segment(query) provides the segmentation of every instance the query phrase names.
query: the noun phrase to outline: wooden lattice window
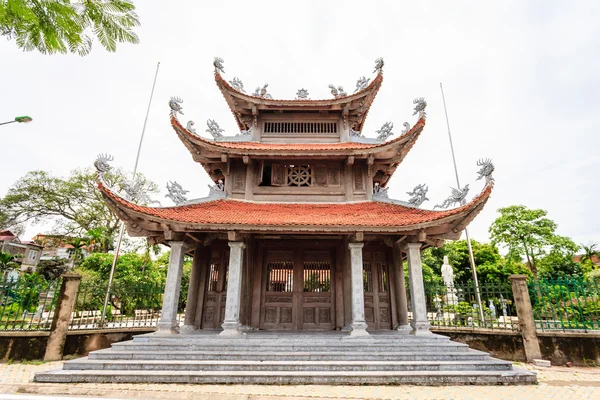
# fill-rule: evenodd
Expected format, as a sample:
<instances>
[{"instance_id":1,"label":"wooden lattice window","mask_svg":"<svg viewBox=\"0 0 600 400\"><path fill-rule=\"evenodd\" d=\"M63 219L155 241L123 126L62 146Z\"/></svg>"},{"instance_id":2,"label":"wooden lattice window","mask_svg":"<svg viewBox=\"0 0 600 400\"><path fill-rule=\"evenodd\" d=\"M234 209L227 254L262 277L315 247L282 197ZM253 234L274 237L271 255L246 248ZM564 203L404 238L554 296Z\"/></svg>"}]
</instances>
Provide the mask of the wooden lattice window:
<instances>
[{"instance_id":1,"label":"wooden lattice window","mask_svg":"<svg viewBox=\"0 0 600 400\"><path fill-rule=\"evenodd\" d=\"M328 262L304 262L303 269L303 282L304 292L331 292L331 263L327 261Z\"/></svg>"},{"instance_id":2,"label":"wooden lattice window","mask_svg":"<svg viewBox=\"0 0 600 400\"><path fill-rule=\"evenodd\" d=\"M363 265L363 286L364 292L373 292L373 282L372 278L373 276L372 267L372 263L370 262L364 262Z\"/></svg>"},{"instance_id":3,"label":"wooden lattice window","mask_svg":"<svg viewBox=\"0 0 600 400\"><path fill-rule=\"evenodd\" d=\"M293 292L293 262L289 261L277 261L267 263L267 292L282 292L289 293Z\"/></svg>"},{"instance_id":4,"label":"wooden lattice window","mask_svg":"<svg viewBox=\"0 0 600 400\"><path fill-rule=\"evenodd\" d=\"M337 134L337 122L265 122L263 133L268 134Z\"/></svg>"},{"instance_id":5,"label":"wooden lattice window","mask_svg":"<svg viewBox=\"0 0 600 400\"><path fill-rule=\"evenodd\" d=\"M211 262L210 265L209 270L208 291L211 292L217 291L217 287L219 275L219 263L217 262Z\"/></svg>"}]
</instances>

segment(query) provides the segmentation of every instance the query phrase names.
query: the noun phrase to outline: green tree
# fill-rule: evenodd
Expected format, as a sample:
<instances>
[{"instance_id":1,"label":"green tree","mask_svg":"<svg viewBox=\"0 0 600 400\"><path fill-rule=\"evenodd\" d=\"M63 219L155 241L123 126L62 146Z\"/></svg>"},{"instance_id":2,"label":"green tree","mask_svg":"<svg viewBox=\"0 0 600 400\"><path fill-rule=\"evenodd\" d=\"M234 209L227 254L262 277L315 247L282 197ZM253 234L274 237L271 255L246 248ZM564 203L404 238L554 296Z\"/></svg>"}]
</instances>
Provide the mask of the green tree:
<instances>
[{"instance_id":1,"label":"green tree","mask_svg":"<svg viewBox=\"0 0 600 400\"><path fill-rule=\"evenodd\" d=\"M548 254L549 249L560 247L570 248L569 239L556 234L557 224L546 217L547 211L539 209L530 209L520 205L516 205L499 209L500 215L492 224L489 229L492 242L506 246L513 255L525 256L527 260L527 265L530 269L536 281L538 280L538 273L539 261Z\"/></svg>"},{"instance_id":2,"label":"green tree","mask_svg":"<svg viewBox=\"0 0 600 400\"><path fill-rule=\"evenodd\" d=\"M120 220L107 206L97 186L96 173L90 169L73 171L68 178L60 178L43 171L31 171L10 187L5 197L0 200L0 215L4 215L7 221L7 226L29 222L37 223L41 222L46 223L54 221L56 225L54 229L56 234L68 236L83 236L90 232L98 232L100 251L108 251L119 229ZM104 175L106 184L118 192L123 190L123 184L127 181L122 171L117 169ZM142 190L150 193L157 192L157 186L142 175L137 173L136 179L142 182Z\"/></svg>"},{"instance_id":3,"label":"green tree","mask_svg":"<svg viewBox=\"0 0 600 400\"><path fill-rule=\"evenodd\" d=\"M19 264L15 262L16 256L10 253L6 252L0 251L0 272L2 276L3 276L5 272L19 267Z\"/></svg>"},{"instance_id":4,"label":"green tree","mask_svg":"<svg viewBox=\"0 0 600 400\"><path fill-rule=\"evenodd\" d=\"M600 260L600 249L596 243L591 243L587 245L581 244L580 246L584 253L583 254L580 259L581 264L590 264L595 269L594 259Z\"/></svg>"},{"instance_id":5,"label":"green tree","mask_svg":"<svg viewBox=\"0 0 600 400\"><path fill-rule=\"evenodd\" d=\"M133 32L133 28L140 25L133 3L129 0L5 0L0 2L0 35L5 36L9 39L15 39L17 46L25 51L37 50L43 54L66 53L76 53L82 56L89 54L92 46L94 36L105 49L112 52L116 51L116 42L137 44L139 40L137 35Z\"/></svg>"},{"instance_id":6,"label":"green tree","mask_svg":"<svg viewBox=\"0 0 600 400\"><path fill-rule=\"evenodd\" d=\"M49 260L41 260L36 267L36 272L44 277L48 281L54 280L58 278L68 270L68 265L67 260L56 257Z\"/></svg>"},{"instance_id":7,"label":"green tree","mask_svg":"<svg viewBox=\"0 0 600 400\"><path fill-rule=\"evenodd\" d=\"M68 244L72 246L68 251L73 261L74 265L78 265L84 257L84 251L88 245L88 240L84 238L79 238L77 237L70 240Z\"/></svg>"}]
</instances>

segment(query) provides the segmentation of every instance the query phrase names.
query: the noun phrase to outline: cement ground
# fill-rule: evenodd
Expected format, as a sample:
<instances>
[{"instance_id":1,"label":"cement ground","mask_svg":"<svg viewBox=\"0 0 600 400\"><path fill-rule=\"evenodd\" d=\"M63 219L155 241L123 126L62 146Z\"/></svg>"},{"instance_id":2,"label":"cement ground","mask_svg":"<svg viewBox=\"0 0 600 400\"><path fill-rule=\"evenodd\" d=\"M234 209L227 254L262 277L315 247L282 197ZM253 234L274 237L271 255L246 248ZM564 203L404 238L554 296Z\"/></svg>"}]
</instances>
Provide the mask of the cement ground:
<instances>
[{"instance_id":1,"label":"cement ground","mask_svg":"<svg viewBox=\"0 0 600 400\"><path fill-rule=\"evenodd\" d=\"M53 398L60 396L97 397L127 399L174 399L181 400L196 399L219 400L268 400L278 398L290 400L321 399L467 399L479 400L532 399L600 399L600 368L572 368L560 367L542 368L521 364L516 365L538 372L539 385L530 386L468 386L423 387L409 386L317 386L224 385L130 384L44 384L32 382L34 372L62 368L62 362L54 362L37 365L19 363L9 364L0 364L0 394L44 395Z\"/></svg>"}]
</instances>

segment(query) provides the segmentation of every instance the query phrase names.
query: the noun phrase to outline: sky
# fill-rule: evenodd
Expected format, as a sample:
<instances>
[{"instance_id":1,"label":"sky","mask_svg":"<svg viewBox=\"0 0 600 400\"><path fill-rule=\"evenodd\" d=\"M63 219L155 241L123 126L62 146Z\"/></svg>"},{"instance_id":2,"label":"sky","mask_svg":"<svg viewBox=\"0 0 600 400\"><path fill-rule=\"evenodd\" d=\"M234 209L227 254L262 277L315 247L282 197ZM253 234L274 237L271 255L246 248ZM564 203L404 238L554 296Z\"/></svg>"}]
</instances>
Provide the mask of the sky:
<instances>
[{"instance_id":1,"label":"sky","mask_svg":"<svg viewBox=\"0 0 600 400\"><path fill-rule=\"evenodd\" d=\"M112 164L132 171L157 63L160 67L138 169L162 188L156 198L167 205L165 182L176 179L189 193L190 198L207 196L209 180L201 165L195 163L170 126L168 100L173 95L184 99L182 121L195 120L197 130L204 135L204 120L214 119L231 135L237 133L234 118L214 81L212 61L216 55L225 59L225 78L240 77L248 91L269 82L269 92L276 98L294 98L297 89L306 88L312 99L331 98L327 84L341 85L351 93L359 76L371 77L376 57L385 58L384 81L370 111L362 134L370 138L387 121L393 122L398 136L404 121L414 123L412 99L423 96L427 101L427 127L388 185L390 197L406 201L408 191L420 183L428 183L430 201L422 205L428 209L445 199L456 185L440 88L443 83L461 184L470 184L469 200L480 192L484 182L475 180L479 157L494 160L496 185L490 201L468 229L475 240L489 241L488 227L498 215L497 208L518 204L545 210L558 225L558 233L572 238L578 243L600 242L600 22L600 3L596 1L504 1L500 2L430 1L223 1L217 2L144 0L135 2L142 26L137 29L140 45L120 44L116 53L108 53L96 42L89 56L40 54L18 50L15 43L0 37L0 69L3 81L0 91L0 123L21 115L32 115L33 123L0 126L0 142L4 167L0 177L0 195L28 171L40 169L65 177L73 169L91 166L98 153L110 153L116 158ZM39 225L26 228L25 240L49 227Z\"/></svg>"}]
</instances>

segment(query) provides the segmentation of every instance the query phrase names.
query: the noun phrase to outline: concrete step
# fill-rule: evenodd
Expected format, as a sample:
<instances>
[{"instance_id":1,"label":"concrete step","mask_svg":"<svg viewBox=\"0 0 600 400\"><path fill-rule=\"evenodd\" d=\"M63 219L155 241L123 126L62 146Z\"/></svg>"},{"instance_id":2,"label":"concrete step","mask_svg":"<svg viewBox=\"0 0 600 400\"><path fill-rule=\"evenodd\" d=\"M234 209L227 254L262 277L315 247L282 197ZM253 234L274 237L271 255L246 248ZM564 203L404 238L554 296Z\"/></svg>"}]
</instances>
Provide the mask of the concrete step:
<instances>
[{"instance_id":1,"label":"concrete step","mask_svg":"<svg viewBox=\"0 0 600 400\"><path fill-rule=\"evenodd\" d=\"M171 351L167 352L155 351L121 351L110 349L106 349L92 352L88 355L90 360L233 360L266 361L282 360L297 361L320 361L337 360L358 361L362 360L381 361L458 361L477 360L484 361L490 359L489 354L475 350L452 352L447 351L441 352L426 352L428 353L410 351L402 352L380 352L376 351L368 352L360 351L334 352L328 351L316 352L294 351L290 352L282 351L240 351L230 350L225 352L221 351Z\"/></svg>"},{"instance_id":2,"label":"concrete step","mask_svg":"<svg viewBox=\"0 0 600 400\"><path fill-rule=\"evenodd\" d=\"M145 383L190 383L213 384L333 384L341 385L348 384L364 385L369 384L374 385L391 384L430 385L443 385L480 384L484 385L497 384L533 384L537 382L535 374L529 371L518 369L507 371L209 371L153 371L143 370L139 371L91 370L60 370L36 373L34 378L35 382L57 382L68 383L79 382L102 383L122 383L126 382Z\"/></svg>"},{"instance_id":3,"label":"concrete step","mask_svg":"<svg viewBox=\"0 0 600 400\"><path fill-rule=\"evenodd\" d=\"M277 343L272 343L268 345L240 344L233 345L229 344L203 344L198 342L190 343L140 343L129 341L113 344L112 349L119 351L159 351L163 352L184 351L214 351L227 352L232 350L252 352L273 351L278 351L291 352L295 351L314 352L321 352L325 351L334 352L359 351L364 352L401 352L405 351L414 352L451 352L468 351L468 346L464 344L452 342L436 343L415 343L410 345L398 344L381 344L364 342L358 345L356 344L336 343L328 345L323 345L308 343L285 344Z\"/></svg>"},{"instance_id":4,"label":"concrete step","mask_svg":"<svg viewBox=\"0 0 600 400\"><path fill-rule=\"evenodd\" d=\"M192 360L90 360L86 357L80 359L69 361L64 364L64 370L78 370L142 371L204 371L208 373L216 371L229 371L233 372L246 371L272 371L276 372L295 371L330 372L339 371L355 372L360 371L495 371L508 371L512 369L512 364L508 362L499 360L474 361L336 361L253 361Z\"/></svg>"}]
</instances>

